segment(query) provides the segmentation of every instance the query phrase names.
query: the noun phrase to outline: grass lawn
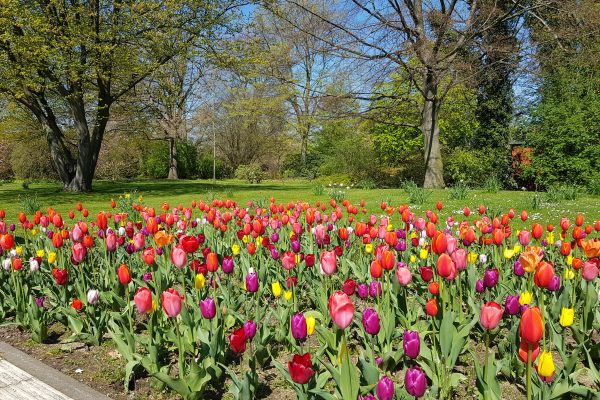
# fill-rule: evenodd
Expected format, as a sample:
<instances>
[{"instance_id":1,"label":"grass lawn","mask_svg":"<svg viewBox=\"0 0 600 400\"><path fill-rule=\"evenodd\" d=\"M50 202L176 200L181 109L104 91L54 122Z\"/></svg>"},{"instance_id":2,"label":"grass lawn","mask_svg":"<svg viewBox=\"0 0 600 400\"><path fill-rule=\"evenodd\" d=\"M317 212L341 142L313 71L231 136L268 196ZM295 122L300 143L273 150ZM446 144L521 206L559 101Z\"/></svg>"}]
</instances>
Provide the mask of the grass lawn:
<instances>
[{"instance_id":1,"label":"grass lawn","mask_svg":"<svg viewBox=\"0 0 600 400\"><path fill-rule=\"evenodd\" d=\"M317 200L329 200L329 188L325 188L322 194L315 194L316 184L306 181L293 180L279 181L269 181L259 184L251 184L234 180L219 181L214 186L210 180L181 180L177 181L159 180L126 182L94 181L94 192L85 194L64 192L60 183L31 183L27 190L18 182L0 184L0 208L5 210L9 221L16 220L17 213L24 209L24 201L28 198L35 198L43 211L50 206L62 213L75 208L75 204L80 200L91 213L110 209L110 200L126 193L143 197L143 203L150 206L159 207L165 200L173 207L181 204L188 206L191 200L232 199L244 205L248 200L261 201L268 204L268 198L274 196L277 203L299 200L313 202ZM557 224L560 217L565 216L572 218L579 213L583 214L587 223L600 218L600 197L593 197L581 192L576 200L547 202L545 194L539 194L542 202L537 209L532 209L534 192L505 191L490 193L480 190L469 190L465 199L461 200L451 199L449 190L432 190L423 204L411 204L411 209L418 213L435 207L437 200L441 200L445 207L439 215L444 218L450 214L462 214L462 209L467 205L475 214L480 204L484 204L493 212L505 212L510 208L514 208L518 215L522 209L528 210L531 220ZM346 199L356 203L363 199L369 212L381 213L380 202L385 200L391 205L410 204L408 195L401 189L346 189Z\"/></svg>"}]
</instances>

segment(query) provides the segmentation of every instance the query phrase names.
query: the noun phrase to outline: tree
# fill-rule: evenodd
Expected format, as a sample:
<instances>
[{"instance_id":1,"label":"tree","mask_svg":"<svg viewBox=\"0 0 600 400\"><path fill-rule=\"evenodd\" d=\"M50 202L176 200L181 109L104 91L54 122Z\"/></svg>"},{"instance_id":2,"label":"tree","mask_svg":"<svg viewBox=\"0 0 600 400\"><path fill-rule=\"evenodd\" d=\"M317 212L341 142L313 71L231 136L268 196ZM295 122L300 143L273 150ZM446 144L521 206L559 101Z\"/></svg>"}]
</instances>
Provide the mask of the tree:
<instances>
[{"instance_id":1,"label":"tree","mask_svg":"<svg viewBox=\"0 0 600 400\"><path fill-rule=\"evenodd\" d=\"M422 99L418 104L419 124L405 123L405 125L418 128L422 134L425 164L424 187L444 187L442 152L440 140L439 113L448 92L456 83L464 83L465 77L474 74L468 54L478 35L515 14L526 12L531 9L520 4L518 0L511 1L512 6L505 12L498 12L498 3L486 0L441 0L437 2L414 0L351 1L351 7L344 1L333 13L333 17L325 15L297 0L285 0L306 14L317 17L328 24L329 30L334 32L338 39L335 43L322 35L316 35L346 57L351 57L370 67L368 75L386 77L398 68L402 69L411 83L410 88L417 91ZM396 99L411 102L411 93L396 94ZM375 94L371 99L381 98L381 94ZM279 14L289 22L294 23L291 19ZM267 7L274 8L268 1Z\"/></svg>"},{"instance_id":2,"label":"tree","mask_svg":"<svg viewBox=\"0 0 600 400\"><path fill-rule=\"evenodd\" d=\"M52 0L38 1L4 0L0 9L0 93L4 93L31 111L44 128L53 164L67 191L90 191L100 148L113 105L160 67L194 43L214 40L235 4L235 0L222 0L204 1L190 0L127 2L112 0L79 1L67 2ZM70 150L64 132L73 128L77 134L76 152Z\"/></svg>"}]
</instances>

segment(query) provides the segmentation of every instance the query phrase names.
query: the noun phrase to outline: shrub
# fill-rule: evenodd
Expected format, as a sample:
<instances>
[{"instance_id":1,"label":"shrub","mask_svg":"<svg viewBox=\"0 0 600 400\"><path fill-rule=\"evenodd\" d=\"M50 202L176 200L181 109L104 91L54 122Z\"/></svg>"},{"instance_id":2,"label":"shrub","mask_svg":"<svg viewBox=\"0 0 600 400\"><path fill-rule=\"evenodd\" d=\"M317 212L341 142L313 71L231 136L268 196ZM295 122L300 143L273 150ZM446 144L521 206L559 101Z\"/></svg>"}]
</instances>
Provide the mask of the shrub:
<instances>
[{"instance_id":1,"label":"shrub","mask_svg":"<svg viewBox=\"0 0 600 400\"><path fill-rule=\"evenodd\" d=\"M15 175L18 179L30 180L45 179L58 179L58 175L55 171L48 150L48 145L45 139L41 136L34 136L25 141L18 141L13 144L10 160L10 163Z\"/></svg>"},{"instance_id":2,"label":"shrub","mask_svg":"<svg viewBox=\"0 0 600 400\"><path fill-rule=\"evenodd\" d=\"M41 205L37 197L37 196L26 195L19 198L20 209L24 211L27 214L33 214L41 209Z\"/></svg>"},{"instance_id":3,"label":"shrub","mask_svg":"<svg viewBox=\"0 0 600 400\"><path fill-rule=\"evenodd\" d=\"M596 173L589 181L587 186L587 190L589 194L596 196L600 196L600 173Z\"/></svg>"},{"instance_id":4,"label":"shrub","mask_svg":"<svg viewBox=\"0 0 600 400\"><path fill-rule=\"evenodd\" d=\"M169 150L167 142L157 142L152 144L149 156L144 161L141 170L144 176L156 179L162 179L167 178L169 169ZM176 145L177 147L177 153L176 157L178 170L178 178L185 179L193 179L198 175L197 154L196 147L191 143L187 141L178 141Z\"/></svg>"},{"instance_id":5,"label":"shrub","mask_svg":"<svg viewBox=\"0 0 600 400\"><path fill-rule=\"evenodd\" d=\"M197 164L197 177L200 179L212 179L213 175L213 159L212 155L205 155L207 154L199 156ZM230 176L230 172L224 164L222 160L216 159L215 165L216 179L222 179Z\"/></svg>"},{"instance_id":6,"label":"shrub","mask_svg":"<svg viewBox=\"0 0 600 400\"><path fill-rule=\"evenodd\" d=\"M496 193L500 191L502 187L502 184L498 178L494 175L486 180L483 186L483 189L488 193Z\"/></svg>"},{"instance_id":7,"label":"shrub","mask_svg":"<svg viewBox=\"0 0 600 400\"><path fill-rule=\"evenodd\" d=\"M10 180L14 178L14 173L10 162L7 161L11 159L11 149L9 145L6 141L0 141L0 180Z\"/></svg>"},{"instance_id":8,"label":"shrub","mask_svg":"<svg viewBox=\"0 0 600 400\"><path fill-rule=\"evenodd\" d=\"M104 140L101 148L95 173L96 178L111 180L132 179L140 175L143 155L144 142L138 138L125 136L126 135L113 134L115 135L108 135Z\"/></svg>"},{"instance_id":9,"label":"shrub","mask_svg":"<svg viewBox=\"0 0 600 400\"><path fill-rule=\"evenodd\" d=\"M318 196L322 196L324 194L325 188L322 184L317 184L312 187L312 191L314 195Z\"/></svg>"},{"instance_id":10,"label":"shrub","mask_svg":"<svg viewBox=\"0 0 600 400\"><path fill-rule=\"evenodd\" d=\"M236 169L235 174L235 178L248 181L250 183L261 183L264 178L264 173L261 168L258 164L249 164L245 165L241 165Z\"/></svg>"},{"instance_id":11,"label":"shrub","mask_svg":"<svg viewBox=\"0 0 600 400\"><path fill-rule=\"evenodd\" d=\"M466 184L473 187L482 187L488 178L495 175L495 168L492 160L497 156L485 150L480 150L461 148L456 148L444 157L444 179L447 184L454 184L462 181Z\"/></svg>"},{"instance_id":12,"label":"shrub","mask_svg":"<svg viewBox=\"0 0 600 400\"><path fill-rule=\"evenodd\" d=\"M575 185L552 185L548 187L546 194L546 198L548 202L556 202L564 200L576 200L579 195L579 193L582 189Z\"/></svg>"},{"instance_id":13,"label":"shrub","mask_svg":"<svg viewBox=\"0 0 600 400\"><path fill-rule=\"evenodd\" d=\"M342 189L336 188L332 188L329 192L328 194L329 198L335 200L337 204L338 203L342 203L346 196L346 191Z\"/></svg>"}]
</instances>

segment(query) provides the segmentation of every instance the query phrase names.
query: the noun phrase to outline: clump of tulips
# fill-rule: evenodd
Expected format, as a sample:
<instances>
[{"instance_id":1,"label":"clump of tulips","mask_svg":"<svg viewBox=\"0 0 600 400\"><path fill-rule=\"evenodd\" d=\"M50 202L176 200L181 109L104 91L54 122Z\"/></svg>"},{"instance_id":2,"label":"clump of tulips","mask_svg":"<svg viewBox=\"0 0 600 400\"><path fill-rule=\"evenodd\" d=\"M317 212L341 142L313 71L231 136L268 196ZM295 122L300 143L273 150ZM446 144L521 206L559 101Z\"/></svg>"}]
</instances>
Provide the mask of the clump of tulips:
<instances>
[{"instance_id":1,"label":"clump of tulips","mask_svg":"<svg viewBox=\"0 0 600 400\"><path fill-rule=\"evenodd\" d=\"M0 320L13 322L31 331L33 340L45 342L49 324L65 324L74 339L96 346L110 337L126 362L125 389L137 374L144 372L187 399L201 398L206 389L223 390L223 381L234 398L253 398L260 395L261 370L273 365L300 399L327 398L353 399L448 398L467 396L474 390L484 399L502 399L505 383L521 389L526 398L557 398L568 395L592 398L600 389L599 309L600 221L560 218L557 225L530 223L527 212L488 213L486 206L447 213L440 202L420 216L407 205L394 206L383 201L378 211L369 215L364 201L277 203L272 197L267 204L239 204L231 200L196 201L174 207L165 202L156 210L126 195L110 202L108 209L92 216L80 203L63 216L52 208L30 215L21 212L13 222L0 209ZM473 368L477 377L474 389L466 379Z\"/></svg>"}]
</instances>

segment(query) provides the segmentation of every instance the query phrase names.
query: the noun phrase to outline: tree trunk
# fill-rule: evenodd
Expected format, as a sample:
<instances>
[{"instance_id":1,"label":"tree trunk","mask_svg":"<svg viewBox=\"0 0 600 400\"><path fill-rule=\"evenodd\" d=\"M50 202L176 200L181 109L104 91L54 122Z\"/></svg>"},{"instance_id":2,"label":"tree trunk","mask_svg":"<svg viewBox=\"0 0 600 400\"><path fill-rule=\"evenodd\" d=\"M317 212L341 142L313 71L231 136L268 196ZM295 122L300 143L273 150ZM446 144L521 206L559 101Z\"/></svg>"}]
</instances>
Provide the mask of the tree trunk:
<instances>
[{"instance_id":1,"label":"tree trunk","mask_svg":"<svg viewBox=\"0 0 600 400\"><path fill-rule=\"evenodd\" d=\"M438 119L440 102L437 98L437 88L433 82L432 78L428 76L426 85L425 98L422 113L421 129L423 133L424 143L424 154L426 171L423 188L442 188L445 186L443 176L443 165L439 135L439 126Z\"/></svg>"},{"instance_id":2,"label":"tree trunk","mask_svg":"<svg viewBox=\"0 0 600 400\"><path fill-rule=\"evenodd\" d=\"M169 138L169 168L168 179L172 179L174 180L178 179L178 173L176 156L177 152L176 146L176 142L175 138Z\"/></svg>"}]
</instances>

